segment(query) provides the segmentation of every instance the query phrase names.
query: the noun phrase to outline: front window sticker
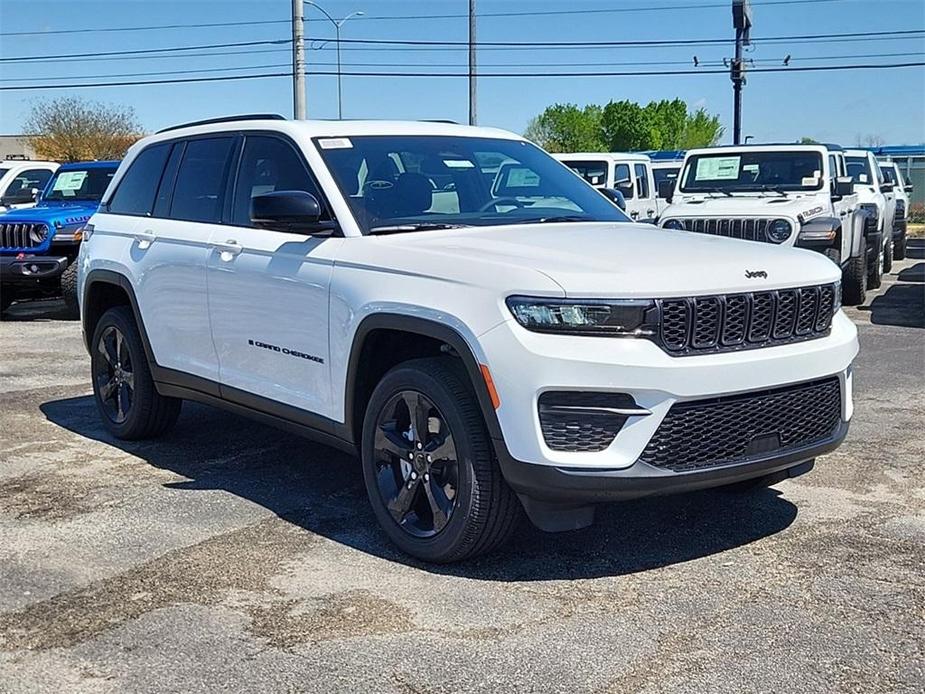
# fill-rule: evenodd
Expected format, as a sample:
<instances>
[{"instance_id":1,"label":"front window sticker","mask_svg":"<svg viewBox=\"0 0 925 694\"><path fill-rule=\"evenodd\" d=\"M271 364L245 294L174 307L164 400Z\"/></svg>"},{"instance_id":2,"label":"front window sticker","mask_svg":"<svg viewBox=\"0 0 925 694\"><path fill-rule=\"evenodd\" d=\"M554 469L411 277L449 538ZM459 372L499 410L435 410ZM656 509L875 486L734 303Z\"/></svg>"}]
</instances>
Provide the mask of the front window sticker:
<instances>
[{"instance_id":1,"label":"front window sticker","mask_svg":"<svg viewBox=\"0 0 925 694\"><path fill-rule=\"evenodd\" d=\"M741 159L738 155L733 157L708 157L698 159L696 174L696 180L700 181L705 180L735 180L739 178Z\"/></svg>"},{"instance_id":2,"label":"front window sticker","mask_svg":"<svg viewBox=\"0 0 925 694\"><path fill-rule=\"evenodd\" d=\"M343 149L352 148L353 146L349 138L325 138L317 140L322 149Z\"/></svg>"},{"instance_id":3,"label":"front window sticker","mask_svg":"<svg viewBox=\"0 0 925 694\"><path fill-rule=\"evenodd\" d=\"M55 182L52 190L64 193L66 195L72 195L81 188L88 175L88 171L70 171L60 173Z\"/></svg>"},{"instance_id":4,"label":"front window sticker","mask_svg":"<svg viewBox=\"0 0 925 694\"><path fill-rule=\"evenodd\" d=\"M539 186L540 179L538 173L526 168L519 167L517 168L512 168L509 173L507 179L507 187L535 187Z\"/></svg>"},{"instance_id":5,"label":"front window sticker","mask_svg":"<svg viewBox=\"0 0 925 694\"><path fill-rule=\"evenodd\" d=\"M443 162L448 168L475 168L475 165L472 161L463 159L444 159Z\"/></svg>"}]
</instances>

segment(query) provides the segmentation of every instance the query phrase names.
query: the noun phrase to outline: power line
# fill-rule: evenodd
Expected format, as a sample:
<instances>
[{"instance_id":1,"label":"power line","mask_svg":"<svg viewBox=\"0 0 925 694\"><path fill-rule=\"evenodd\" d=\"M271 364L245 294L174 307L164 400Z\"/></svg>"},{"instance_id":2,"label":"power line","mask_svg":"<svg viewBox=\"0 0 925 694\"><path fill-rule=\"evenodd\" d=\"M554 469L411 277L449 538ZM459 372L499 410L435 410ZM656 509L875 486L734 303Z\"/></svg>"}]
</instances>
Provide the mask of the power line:
<instances>
[{"instance_id":1,"label":"power line","mask_svg":"<svg viewBox=\"0 0 925 694\"><path fill-rule=\"evenodd\" d=\"M291 71L283 72L212 77L196 77L177 79L42 85L0 86L0 91L22 91L147 85L231 81L283 77L291 77ZM726 69L708 70L688 70L565 72L526 73L522 72L494 73L477 73L478 78L555 78L568 77L665 76L729 74ZM854 70L881 70L925 66L925 61L888 64L856 64L832 66L774 67L750 69L750 73L815 72ZM342 71L343 76L391 77L468 78L469 72L436 73L416 72ZM332 71L307 71L307 75L332 76L338 74Z\"/></svg>"},{"instance_id":2,"label":"power line","mask_svg":"<svg viewBox=\"0 0 925 694\"><path fill-rule=\"evenodd\" d=\"M627 47L671 47L709 45L725 45L731 42L728 38L714 39L684 39L628 41L554 42L480 42L476 44L481 50L504 49L520 50L529 49L585 49ZM59 59L128 56L153 53L152 59L162 54L218 48L269 45L285 46L291 44L291 38L259 41L236 42L122 51L10 57L0 58L0 62L43 62ZM893 40L905 38L918 38L925 33L925 29L872 32L861 32L752 38L753 43L848 41L859 40L868 41L889 38ZM367 50L382 50L424 47L459 50L469 47L466 41L434 41L410 39L339 39L347 47L375 45L380 47ZM306 37L306 41L324 41L330 43L338 43L332 39Z\"/></svg>"},{"instance_id":3,"label":"power line","mask_svg":"<svg viewBox=\"0 0 925 694\"><path fill-rule=\"evenodd\" d=\"M281 63L181 70L68 76L69 79L80 80L194 74L282 68L290 67L291 63ZM812 60L822 60L826 61L850 59L925 56L924 52L898 52L863 54L801 56L790 56L790 62L798 62ZM602 67L601 61L591 62L524 63L509 63L481 64L481 69L546 68L589 67ZM607 62L608 67L627 66L690 65L691 59L668 61L641 61ZM347 68L391 68L418 67L417 63L350 63L343 66ZM0 78L0 83L24 82L61 79L61 75L43 77ZM722 58L700 58L699 65L709 67L716 67L724 65ZM459 63L428 63L428 68L439 69L464 67ZM755 59L754 63L775 64L783 63L784 57L774 58ZM316 62L312 66L335 67L335 62Z\"/></svg>"},{"instance_id":4,"label":"power line","mask_svg":"<svg viewBox=\"0 0 925 694\"><path fill-rule=\"evenodd\" d=\"M243 26L290 24L290 20L260 20L256 21L217 22L185 24L172 24L149 26L107 27L32 31L0 32L0 36L29 36L92 33L110 33L205 28L225 28ZM650 5L631 7L574 10L516 11L481 13L477 15L479 19L499 17L582 15L694 10L701 9L727 8L729 3L692 4L657 6ZM468 14L442 14L440 15L365 15L355 19L365 21L399 21L467 18ZM769 7L842 2L847 0L768 0L764 2L754 2L755 6ZM306 18L304 22L324 22L323 18Z\"/></svg>"}]
</instances>

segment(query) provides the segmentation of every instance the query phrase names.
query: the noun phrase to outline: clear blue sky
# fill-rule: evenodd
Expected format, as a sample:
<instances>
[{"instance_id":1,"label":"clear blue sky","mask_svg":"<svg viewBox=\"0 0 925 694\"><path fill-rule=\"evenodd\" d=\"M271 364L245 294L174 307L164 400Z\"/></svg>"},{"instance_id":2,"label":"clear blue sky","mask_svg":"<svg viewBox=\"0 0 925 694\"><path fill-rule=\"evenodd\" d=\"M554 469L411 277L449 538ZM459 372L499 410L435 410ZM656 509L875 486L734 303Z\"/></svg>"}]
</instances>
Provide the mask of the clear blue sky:
<instances>
[{"instance_id":1,"label":"clear blue sky","mask_svg":"<svg viewBox=\"0 0 925 694\"><path fill-rule=\"evenodd\" d=\"M80 53L289 38L290 0L190 0L183 2L128 0L0 0L0 57ZM760 141L788 141L803 136L853 145L863 136L876 136L891 144L925 142L925 67L894 70L751 75L745 90L744 131ZM715 4L723 7L519 17L481 17L478 25L480 41L600 41L720 38L733 36L729 0L478 0L478 13L603 9ZM522 132L529 119L553 102L604 103L612 99L648 100L679 97L719 115L731 135L732 95L727 74L684 76L530 78L483 78L479 84L479 123ZM34 100L69 95L133 106L146 131L193 119L243 112L292 113L290 77L213 83L0 92L0 133L17 133ZM761 5L768 0L754 0L754 37L825 33L925 29L925 0L840 0L784 5ZM48 77L64 83L115 74L262 66L227 74L285 71L290 59L289 46L234 48L236 55L127 59L73 59L56 62L0 63L0 79L5 86ZM467 121L467 79L344 76L345 118L446 118ZM336 18L360 9L370 17L350 20L343 29L343 38L466 40L466 18L429 19L419 15L466 14L467 0L319 0ZM624 63L652 61L683 63L663 69L686 69L695 54L702 61L719 61L732 50L722 46L652 48L481 50L480 69L555 70L547 64L579 64L558 69L582 71L653 69ZM758 61L777 61L790 53L793 65L925 60L925 38L908 40L856 40L852 42L772 44L757 42L748 55ZM466 69L466 50L388 50L344 46L343 61L354 70ZM181 28L148 31L10 36L11 32L218 22L274 20L281 23L215 28ZM336 117L335 77L308 77L309 117ZM334 46L316 44L308 53L309 69L333 70ZM314 8L306 7L308 36L331 37L333 29ZM884 58L818 59L824 57L884 53L918 54ZM170 80L183 74L133 78ZM405 19L376 19L388 15L415 15Z\"/></svg>"}]
</instances>

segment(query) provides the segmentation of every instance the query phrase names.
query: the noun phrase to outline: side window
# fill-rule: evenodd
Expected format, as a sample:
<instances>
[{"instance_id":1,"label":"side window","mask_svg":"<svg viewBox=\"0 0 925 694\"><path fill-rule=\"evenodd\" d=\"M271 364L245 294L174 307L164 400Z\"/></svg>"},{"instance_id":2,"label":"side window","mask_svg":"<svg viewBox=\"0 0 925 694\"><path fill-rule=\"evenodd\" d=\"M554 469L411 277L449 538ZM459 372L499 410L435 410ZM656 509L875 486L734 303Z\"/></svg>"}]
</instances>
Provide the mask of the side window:
<instances>
[{"instance_id":1,"label":"side window","mask_svg":"<svg viewBox=\"0 0 925 694\"><path fill-rule=\"evenodd\" d=\"M169 143L149 146L139 154L132 163L120 182L108 206L108 211L118 214L146 216L151 214L155 197L170 147Z\"/></svg>"},{"instance_id":2,"label":"side window","mask_svg":"<svg viewBox=\"0 0 925 694\"><path fill-rule=\"evenodd\" d=\"M637 193L640 198L649 198L649 181L645 165L641 164L635 164L636 186Z\"/></svg>"},{"instance_id":3,"label":"side window","mask_svg":"<svg viewBox=\"0 0 925 694\"><path fill-rule=\"evenodd\" d=\"M839 171L837 157L833 154L828 154L828 161L830 172L830 177L834 186L834 179L841 175Z\"/></svg>"},{"instance_id":4,"label":"side window","mask_svg":"<svg viewBox=\"0 0 925 694\"><path fill-rule=\"evenodd\" d=\"M630 198L634 197L632 178L629 165L625 164L618 164L615 166L614 181L614 186L623 194L625 198Z\"/></svg>"},{"instance_id":5,"label":"side window","mask_svg":"<svg viewBox=\"0 0 925 694\"><path fill-rule=\"evenodd\" d=\"M5 193L7 195L15 194L24 190L28 190L35 189L42 191L54 172L43 169L32 169L26 170L17 175L9 184Z\"/></svg>"},{"instance_id":6,"label":"side window","mask_svg":"<svg viewBox=\"0 0 925 694\"><path fill-rule=\"evenodd\" d=\"M238 171L238 175L234 196L231 223L240 226L251 226L250 213L250 204L253 197L272 192L286 190L298 190L310 193L322 202L321 196L304 163L292 146L279 138L263 136L247 136Z\"/></svg>"},{"instance_id":7,"label":"side window","mask_svg":"<svg viewBox=\"0 0 925 694\"><path fill-rule=\"evenodd\" d=\"M178 171L169 216L179 220L220 223L222 213L224 188L231 155L234 148L234 137L218 137L212 138L191 140L186 144L185 152Z\"/></svg>"},{"instance_id":8,"label":"side window","mask_svg":"<svg viewBox=\"0 0 925 694\"><path fill-rule=\"evenodd\" d=\"M185 142L181 141L173 144L157 190L157 194L154 202L153 217L163 218L169 216L170 205L180 161L184 152Z\"/></svg>"}]
</instances>

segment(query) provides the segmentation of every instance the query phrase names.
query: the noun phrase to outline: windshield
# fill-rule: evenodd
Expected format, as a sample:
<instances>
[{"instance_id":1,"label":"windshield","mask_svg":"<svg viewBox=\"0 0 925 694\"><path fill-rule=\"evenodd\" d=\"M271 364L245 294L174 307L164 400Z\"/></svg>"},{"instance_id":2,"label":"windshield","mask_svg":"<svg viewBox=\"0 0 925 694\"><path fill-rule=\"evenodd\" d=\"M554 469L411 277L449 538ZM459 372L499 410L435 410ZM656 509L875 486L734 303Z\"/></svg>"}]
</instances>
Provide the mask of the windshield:
<instances>
[{"instance_id":1,"label":"windshield","mask_svg":"<svg viewBox=\"0 0 925 694\"><path fill-rule=\"evenodd\" d=\"M848 173L852 178L855 183L872 183L873 179L868 158L863 156L851 156L846 158L846 162Z\"/></svg>"},{"instance_id":2,"label":"windshield","mask_svg":"<svg viewBox=\"0 0 925 694\"><path fill-rule=\"evenodd\" d=\"M523 141L452 136L387 136L315 138L320 153L363 232L406 231L445 226L480 226L552 221L602 221L625 222L630 220L617 207L536 146Z\"/></svg>"},{"instance_id":3,"label":"windshield","mask_svg":"<svg viewBox=\"0 0 925 694\"><path fill-rule=\"evenodd\" d=\"M715 153L695 155L689 158L684 171L680 191L685 192L722 192L778 190L797 191L819 190L823 184L823 162L821 153L809 151L719 151Z\"/></svg>"},{"instance_id":4,"label":"windshield","mask_svg":"<svg viewBox=\"0 0 925 694\"><path fill-rule=\"evenodd\" d=\"M577 173L589 183L594 186L602 187L607 185L608 162L604 161L577 161L567 160L561 162Z\"/></svg>"},{"instance_id":5,"label":"windshield","mask_svg":"<svg viewBox=\"0 0 925 694\"><path fill-rule=\"evenodd\" d=\"M117 168L117 164L110 167L104 167L70 168L64 171L59 170L48 185L43 196L43 201L96 201L100 200Z\"/></svg>"}]
</instances>

